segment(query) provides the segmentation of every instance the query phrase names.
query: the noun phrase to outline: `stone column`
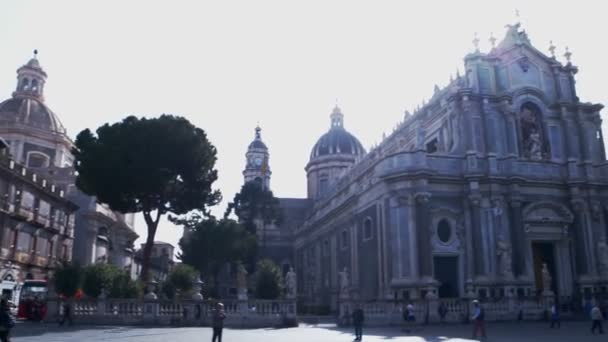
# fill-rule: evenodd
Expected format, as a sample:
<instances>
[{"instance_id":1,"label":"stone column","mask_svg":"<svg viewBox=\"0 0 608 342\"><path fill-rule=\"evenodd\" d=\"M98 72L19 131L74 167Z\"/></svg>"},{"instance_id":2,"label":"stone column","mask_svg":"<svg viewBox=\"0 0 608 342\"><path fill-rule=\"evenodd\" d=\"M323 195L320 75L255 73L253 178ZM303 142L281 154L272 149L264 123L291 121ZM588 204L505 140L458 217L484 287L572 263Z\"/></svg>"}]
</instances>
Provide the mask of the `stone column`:
<instances>
[{"instance_id":1,"label":"stone column","mask_svg":"<svg viewBox=\"0 0 608 342\"><path fill-rule=\"evenodd\" d=\"M516 277L519 277L525 275L526 266L525 263L525 244L522 215L521 210L521 200L518 198L512 198L510 202L510 221L511 225L510 229L513 255L512 254L513 262L513 272Z\"/></svg>"},{"instance_id":2,"label":"stone column","mask_svg":"<svg viewBox=\"0 0 608 342\"><path fill-rule=\"evenodd\" d=\"M483 239L481 229L481 219L480 196L476 195L470 195L469 197L471 213L471 232L473 248L473 272L472 272L474 276L479 276L484 274L484 252Z\"/></svg>"},{"instance_id":3,"label":"stone column","mask_svg":"<svg viewBox=\"0 0 608 342\"><path fill-rule=\"evenodd\" d=\"M590 240L592 237L588 220L589 218L589 208L583 199L573 199L572 204L575 218L573 231L574 239L576 269L579 276L592 274L595 270L594 256L592 252L592 244Z\"/></svg>"},{"instance_id":4,"label":"stone column","mask_svg":"<svg viewBox=\"0 0 608 342\"><path fill-rule=\"evenodd\" d=\"M430 230L430 219L429 204L430 194L425 192L415 193L416 203L416 220L418 251L418 257L420 277L423 278L432 278L432 252L429 228Z\"/></svg>"}]
</instances>

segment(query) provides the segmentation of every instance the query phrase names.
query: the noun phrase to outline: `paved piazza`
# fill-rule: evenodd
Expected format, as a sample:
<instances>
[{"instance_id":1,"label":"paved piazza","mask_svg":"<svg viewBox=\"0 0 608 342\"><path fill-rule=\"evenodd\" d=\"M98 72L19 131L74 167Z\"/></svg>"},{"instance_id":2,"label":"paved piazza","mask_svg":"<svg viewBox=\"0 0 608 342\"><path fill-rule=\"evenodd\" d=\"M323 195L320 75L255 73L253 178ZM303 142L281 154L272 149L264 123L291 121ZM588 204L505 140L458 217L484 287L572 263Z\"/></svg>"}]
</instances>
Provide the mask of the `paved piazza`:
<instances>
[{"instance_id":1,"label":"paved piazza","mask_svg":"<svg viewBox=\"0 0 608 342\"><path fill-rule=\"evenodd\" d=\"M76 341L80 342L97 341L161 342L211 341L211 329L207 327L195 328L112 327L91 327L75 326L71 328L60 328L55 325L37 325L25 323L18 324L12 340L18 342L42 341L47 342L59 342ZM607 341L608 335L591 335L589 331L590 324L586 322L565 322L560 330L551 330L545 323L498 323L488 325L488 341L498 342L503 341L567 341L571 342L594 341ZM225 329L223 342L240 341L291 342L353 341L353 336L350 329L337 328L332 325L309 326L304 325L297 328L283 329L263 329L241 330ZM476 341L470 339L471 325L448 325L423 327L410 336L404 336L398 328L372 328L364 330L363 341L380 341L427 342Z\"/></svg>"}]
</instances>

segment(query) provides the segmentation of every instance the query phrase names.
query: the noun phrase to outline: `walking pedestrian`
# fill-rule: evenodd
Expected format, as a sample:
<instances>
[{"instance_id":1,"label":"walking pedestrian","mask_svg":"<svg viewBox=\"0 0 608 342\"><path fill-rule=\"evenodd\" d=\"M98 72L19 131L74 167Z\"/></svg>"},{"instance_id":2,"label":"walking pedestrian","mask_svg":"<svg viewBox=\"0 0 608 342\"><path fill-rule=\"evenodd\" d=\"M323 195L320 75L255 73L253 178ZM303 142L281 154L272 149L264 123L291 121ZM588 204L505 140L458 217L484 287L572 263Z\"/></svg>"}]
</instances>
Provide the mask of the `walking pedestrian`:
<instances>
[{"instance_id":1,"label":"walking pedestrian","mask_svg":"<svg viewBox=\"0 0 608 342\"><path fill-rule=\"evenodd\" d=\"M412 302L410 301L405 307L403 311L403 316L405 323L404 331L407 333L410 333L416 320L415 318L414 307Z\"/></svg>"},{"instance_id":2,"label":"walking pedestrian","mask_svg":"<svg viewBox=\"0 0 608 342\"><path fill-rule=\"evenodd\" d=\"M441 302L438 308L438 313L440 318L440 322L443 323L448 312L446 304L443 302Z\"/></svg>"},{"instance_id":3,"label":"walking pedestrian","mask_svg":"<svg viewBox=\"0 0 608 342\"><path fill-rule=\"evenodd\" d=\"M603 318L601 311L598 305L596 303L591 310L591 314L592 324L591 330L592 334L595 334L595 330L598 329L600 334L603 334L603 328L602 324Z\"/></svg>"},{"instance_id":4,"label":"walking pedestrian","mask_svg":"<svg viewBox=\"0 0 608 342\"><path fill-rule=\"evenodd\" d=\"M361 305L362 304L358 304L355 310L353 311L352 316L353 323L355 330L355 337L354 341L362 341L362 332L364 320L364 312Z\"/></svg>"},{"instance_id":5,"label":"walking pedestrian","mask_svg":"<svg viewBox=\"0 0 608 342\"><path fill-rule=\"evenodd\" d=\"M473 300L474 310L472 318L473 322L474 320L473 334L472 338L475 339L480 332L482 339L486 339L485 322L484 311L480 304L478 300Z\"/></svg>"},{"instance_id":6,"label":"walking pedestrian","mask_svg":"<svg viewBox=\"0 0 608 342\"><path fill-rule=\"evenodd\" d=\"M221 302L217 302L214 310L212 314L212 323L213 333L212 342L221 342L222 340L223 323L226 316L224 310L224 306Z\"/></svg>"},{"instance_id":7,"label":"walking pedestrian","mask_svg":"<svg viewBox=\"0 0 608 342\"><path fill-rule=\"evenodd\" d=\"M73 322L72 320L71 305L68 298L66 298L63 303L63 314L60 321L59 322L59 326L63 326L66 321L67 321L69 326L72 326Z\"/></svg>"},{"instance_id":8,"label":"walking pedestrian","mask_svg":"<svg viewBox=\"0 0 608 342\"><path fill-rule=\"evenodd\" d=\"M551 322L550 328L554 328L556 325L558 329L561 328L561 324L559 312L558 305L554 303L550 308Z\"/></svg>"},{"instance_id":9,"label":"walking pedestrian","mask_svg":"<svg viewBox=\"0 0 608 342\"><path fill-rule=\"evenodd\" d=\"M10 308L7 300L3 298L0 301L0 342L9 342L10 332L14 326L15 322L10 313Z\"/></svg>"}]
</instances>

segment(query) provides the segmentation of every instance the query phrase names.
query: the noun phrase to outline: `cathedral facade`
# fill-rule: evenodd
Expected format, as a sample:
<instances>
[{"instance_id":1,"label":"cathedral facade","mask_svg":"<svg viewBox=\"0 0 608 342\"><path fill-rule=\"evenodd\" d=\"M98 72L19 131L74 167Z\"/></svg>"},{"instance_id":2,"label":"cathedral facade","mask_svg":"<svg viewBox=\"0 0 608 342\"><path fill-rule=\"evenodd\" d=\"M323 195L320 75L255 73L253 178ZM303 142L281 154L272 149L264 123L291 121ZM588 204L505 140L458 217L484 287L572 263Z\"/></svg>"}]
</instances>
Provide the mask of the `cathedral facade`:
<instances>
[{"instance_id":1,"label":"cathedral facade","mask_svg":"<svg viewBox=\"0 0 608 342\"><path fill-rule=\"evenodd\" d=\"M359 141L344 128L344 116L337 106L330 115L330 130L314 145L307 166L308 195L306 199L291 199L300 205L288 214L292 218L288 227L278 227L291 250L280 257L293 265L298 276L298 298L311 305L338 302L342 297L368 301L426 298L491 298L545 295L565 297L590 297L608 291L608 171L601 127L600 111L604 106L581 101L576 91L575 78L578 68L571 63L568 51L565 63L559 62L553 52L547 56L532 45L526 33L518 24L509 26L505 38L485 54L477 50L464 58L464 74L456 76L443 90L437 87L431 100L411 114L407 113L391 134L369 151L365 151Z\"/></svg>"}]
</instances>

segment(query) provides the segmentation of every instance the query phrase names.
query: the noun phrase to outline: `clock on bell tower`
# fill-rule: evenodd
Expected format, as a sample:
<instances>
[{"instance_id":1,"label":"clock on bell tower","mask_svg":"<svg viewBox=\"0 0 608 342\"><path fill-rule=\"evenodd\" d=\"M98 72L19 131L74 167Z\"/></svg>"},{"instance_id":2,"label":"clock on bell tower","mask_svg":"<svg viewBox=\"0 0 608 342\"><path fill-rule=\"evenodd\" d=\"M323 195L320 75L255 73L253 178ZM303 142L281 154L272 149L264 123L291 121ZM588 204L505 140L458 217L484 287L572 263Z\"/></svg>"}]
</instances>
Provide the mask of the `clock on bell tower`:
<instances>
[{"instance_id":1,"label":"clock on bell tower","mask_svg":"<svg viewBox=\"0 0 608 342\"><path fill-rule=\"evenodd\" d=\"M268 149L261 139L261 129L258 125L255 129L255 138L249 145L246 154L246 166L243 172L244 182L255 181L261 182L264 189L269 189L271 171L269 165L269 156Z\"/></svg>"}]
</instances>

